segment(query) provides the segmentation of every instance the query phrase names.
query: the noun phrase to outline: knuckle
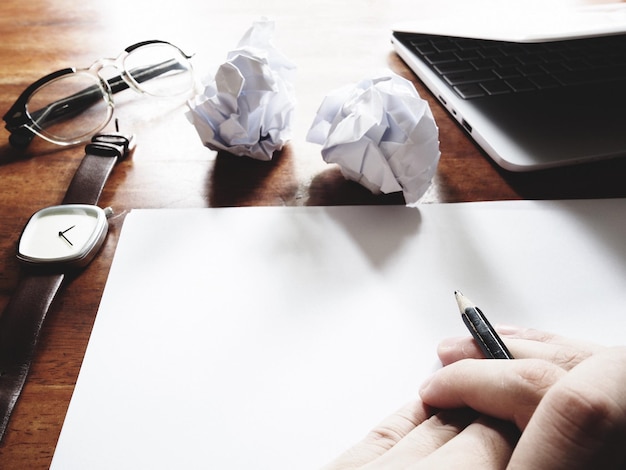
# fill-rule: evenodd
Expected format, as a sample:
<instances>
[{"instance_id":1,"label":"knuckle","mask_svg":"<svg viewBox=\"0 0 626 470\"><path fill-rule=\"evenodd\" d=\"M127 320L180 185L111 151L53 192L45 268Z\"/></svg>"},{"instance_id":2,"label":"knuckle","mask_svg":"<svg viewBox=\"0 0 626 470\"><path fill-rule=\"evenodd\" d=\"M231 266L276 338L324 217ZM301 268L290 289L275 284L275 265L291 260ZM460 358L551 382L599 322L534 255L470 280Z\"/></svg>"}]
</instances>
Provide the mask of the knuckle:
<instances>
[{"instance_id":1,"label":"knuckle","mask_svg":"<svg viewBox=\"0 0 626 470\"><path fill-rule=\"evenodd\" d=\"M523 331L522 338L535 341L546 343L551 343L556 337L556 335L552 333L532 328L528 328Z\"/></svg>"},{"instance_id":2,"label":"knuckle","mask_svg":"<svg viewBox=\"0 0 626 470\"><path fill-rule=\"evenodd\" d=\"M409 431L417 426L420 421L414 412L403 409L393 415L391 418L384 421L379 424L369 432L366 438L367 442L376 447L384 449L388 449L392 447L404 437Z\"/></svg>"},{"instance_id":3,"label":"knuckle","mask_svg":"<svg viewBox=\"0 0 626 470\"><path fill-rule=\"evenodd\" d=\"M533 397L534 400L539 401L550 387L561 377L560 370L557 366L546 361L530 359L524 361L517 370L517 386L522 392L522 396L526 396Z\"/></svg>"},{"instance_id":4,"label":"knuckle","mask_svg":"<svg viewBox=\"0 0 626 470\"><path fill-rule=\"evenodd\" d=\"M378 446L384 448L390 448L402 437L395 428L383 425L378 426L370 431L368 436L368 440L374 443Z\"/></svg>"},{"instance_id":5,"label":"knuckle","mask_svg":"<svg viewBox=\"0 0 626 470\"><path fill-rule=\"evenodd\" d=\"M590 353L571 348L559 348L554 355L553 362L557 365L561 367L566 370L570 370L590 356Z\"/></svg>"},{"instance_id":6,"label":"knuckle","mask_svg":"<svg viewBox=\"0 0 626 470\"><path fill-rule=\"evenodd\" d=\"M513 383L508 386L512 393L518 398L517 403L512 415L512 420L520 429L524 429L529 421L538 405L548 391L559 379L563 372L559 367L546 361L530 359L520 361L520 365L516 370L516 374L513 379Z\"/></svg>"}]
</instances>

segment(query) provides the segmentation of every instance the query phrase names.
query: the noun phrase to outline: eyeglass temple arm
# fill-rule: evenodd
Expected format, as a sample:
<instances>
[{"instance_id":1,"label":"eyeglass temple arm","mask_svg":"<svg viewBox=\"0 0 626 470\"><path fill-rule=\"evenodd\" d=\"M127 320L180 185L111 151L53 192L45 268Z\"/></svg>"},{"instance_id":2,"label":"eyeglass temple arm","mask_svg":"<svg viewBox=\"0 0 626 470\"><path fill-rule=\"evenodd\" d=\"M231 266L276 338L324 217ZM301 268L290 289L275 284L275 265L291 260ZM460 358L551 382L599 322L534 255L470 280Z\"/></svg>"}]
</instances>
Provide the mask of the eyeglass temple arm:
<instances>
[{"instance_id":1,"label":"eyeglass temple arm","mask_svg":"<svg viewBox=\"0 0 626 470\"><path fill-rule=\"evenodd\" d=\"M52 103L32 113L31 117L41 128L59 121L79 114L102 98L102 91L98 85L92 85L79 92ZM137 83L141 83L181 67L179 62L174 58L159 64L132 69L129 73ZM20 127L11 132L9 139L12 145L19 147L26 147L36 134L26 127ZM130 87L121 74L106 80L112 93L117 93Z\"/></svg>"}]
</instances>

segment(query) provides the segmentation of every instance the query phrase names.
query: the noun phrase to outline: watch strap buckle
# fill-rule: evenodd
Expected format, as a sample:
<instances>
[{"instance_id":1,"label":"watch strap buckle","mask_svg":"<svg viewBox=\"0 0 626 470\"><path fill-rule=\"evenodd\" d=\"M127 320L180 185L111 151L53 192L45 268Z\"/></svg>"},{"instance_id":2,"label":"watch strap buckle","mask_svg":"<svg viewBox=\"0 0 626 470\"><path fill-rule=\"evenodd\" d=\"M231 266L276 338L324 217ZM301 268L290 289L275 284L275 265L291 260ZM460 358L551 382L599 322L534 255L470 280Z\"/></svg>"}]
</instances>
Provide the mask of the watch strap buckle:
<instances>
[{"instance_id":1,"label":"watch strap buckle","mask_svg":"<svg viewBox=\"0 0 626 470\"><path fill-rule=\"evenodd\" d=\"M86 145L85 149L87 154L104 157L116 157L120 160L125 158L134 150L135 144L135 140L134 135L127 136L117 133L105 133L93 136L90 143Z\"/></svg>"}]
</instances>

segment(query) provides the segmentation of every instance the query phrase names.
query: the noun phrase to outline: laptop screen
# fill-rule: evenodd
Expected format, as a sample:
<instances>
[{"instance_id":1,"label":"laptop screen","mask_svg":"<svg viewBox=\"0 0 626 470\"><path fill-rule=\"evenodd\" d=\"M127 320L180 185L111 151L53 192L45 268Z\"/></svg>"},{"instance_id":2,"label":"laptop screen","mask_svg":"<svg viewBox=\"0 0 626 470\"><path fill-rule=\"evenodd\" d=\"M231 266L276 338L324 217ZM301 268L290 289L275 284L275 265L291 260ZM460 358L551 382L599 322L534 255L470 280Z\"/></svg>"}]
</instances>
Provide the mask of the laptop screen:
<instances>
[{"instance_id":1,"label":"laptop screen","mask_svg":"<svg viewBox=\"0 0 626 470\"><path fill-rule=\"evenodd\" d=\"M506 2L497 2L486 0L480 0L476 2L446 2L447 8L435 11L421 19L411 20L394 26L394 31L423 33L466 37L470 38L522 42L540 42L617 34L626 32L626 1L616 2L608 2L604 0L553 0L549 2L535 0Z\"/></svg>"}]
</instances>

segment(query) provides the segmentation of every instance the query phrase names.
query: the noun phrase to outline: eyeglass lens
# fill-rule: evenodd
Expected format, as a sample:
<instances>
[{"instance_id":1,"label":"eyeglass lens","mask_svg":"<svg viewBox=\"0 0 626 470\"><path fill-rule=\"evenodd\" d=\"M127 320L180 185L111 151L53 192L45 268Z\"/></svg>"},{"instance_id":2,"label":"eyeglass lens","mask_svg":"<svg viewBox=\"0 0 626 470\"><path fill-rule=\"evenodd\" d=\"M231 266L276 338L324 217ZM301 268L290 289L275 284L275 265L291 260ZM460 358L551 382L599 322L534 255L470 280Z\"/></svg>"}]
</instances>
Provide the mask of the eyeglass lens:
<instances>
[{"instance_id":1,"label":"eyeglass lens","mask_svg":"<svg viewBox=\"0 0 626 470\"><path fill-rule=\"evenodd\" d=\"M101 83L99 78L92 74L84 72L76 72L61 77L44 85L35 91L30 97L27 104L27 111L39 131L55 141L68 142L75 140L81 140L95 129L102 129L109 120L112 112L109 105L108 92Z\"/></svg>"},{"instance_id":2,"label":"eyeglass lens","mask_svg":"<svg viewBox=\"0 0 626 470\"><path fill-rule=\"evenodd\" d=\"M124 57L122 75L105 81L91 71L79 71L62 76L41 86L30 97L26 106L27 111L34 124L35 130L49 140L59 143L74 143L82 141L104 128L111 118L113 109L111 93L115 93L129 87L150 95L163 97L180 95L191 90L193 86L192 68L186 56L175 47L167 43L148 43L133 50Z\"/></svg>"},{"instance_id":3,"label":"eyeglass lens","mask_svg":"<svg viewBox=\"0 0 626 470\"><path fill-rule=\"evenodd\" d=\"M136 87L147 94L155 96L175 96L189 91L192 85L191 66L186 57L176 48L167 44L157 43L143 46L134 50L124 58L124 69L132 79Z\"/></svg>"}]
</instances>

